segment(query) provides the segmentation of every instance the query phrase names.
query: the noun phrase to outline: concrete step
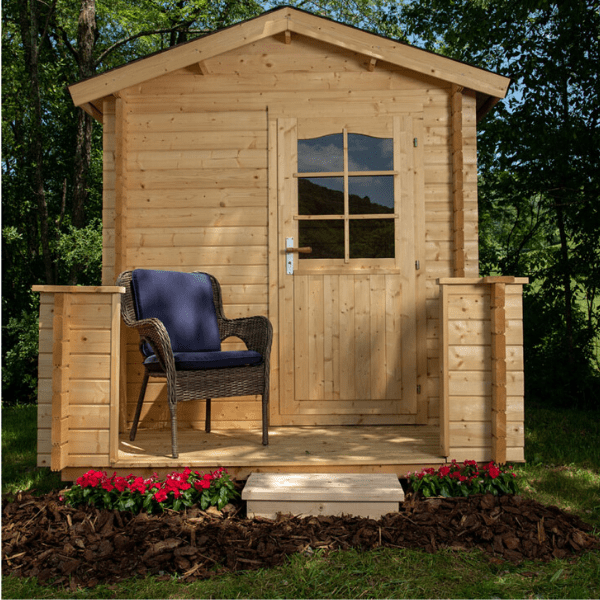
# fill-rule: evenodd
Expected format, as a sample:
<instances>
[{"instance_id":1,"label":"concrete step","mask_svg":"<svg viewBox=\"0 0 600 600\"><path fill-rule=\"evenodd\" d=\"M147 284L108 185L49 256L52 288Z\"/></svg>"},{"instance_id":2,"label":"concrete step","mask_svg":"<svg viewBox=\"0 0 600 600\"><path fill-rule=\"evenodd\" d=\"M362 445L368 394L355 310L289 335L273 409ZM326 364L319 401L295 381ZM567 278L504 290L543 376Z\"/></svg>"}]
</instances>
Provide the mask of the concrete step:
<instances>
[{"instance_id":1,"label":"concrete step","mask_svg":"<svg viewBox=\"0 0 600 600\"><path fill-rule=\"evenodd\" d=\"M348 515L377 519L390 512L398 511L400 502L404 501L404 492L395 474L348 474L340 473L332 474L316 473L293 474L271 473L252 473L248 479L242 493L242 499L247 502L247 512L249 519L258 516L274 519L278 513L300 516L319 515L341 516Z\"/></svg>"}]
</instances>

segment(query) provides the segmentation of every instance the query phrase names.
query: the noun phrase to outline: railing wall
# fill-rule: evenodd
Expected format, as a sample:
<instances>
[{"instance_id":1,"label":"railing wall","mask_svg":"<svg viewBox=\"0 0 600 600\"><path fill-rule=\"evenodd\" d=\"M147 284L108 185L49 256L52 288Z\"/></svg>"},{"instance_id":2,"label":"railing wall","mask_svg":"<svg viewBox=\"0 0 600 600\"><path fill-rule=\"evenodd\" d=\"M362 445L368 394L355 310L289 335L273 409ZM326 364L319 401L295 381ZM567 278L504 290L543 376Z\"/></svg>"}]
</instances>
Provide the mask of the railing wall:
<instances>
[{"instance_id":1,"label":"railing wall","mask_svg":"<svg viewBox=\"0 0 600 600\"><path fill-rule=\"evenodd\" d=\"M34 286L33 290L40 293L40 325L38 379L38 466L49 466L54 470L61 470L67 467L108 467L117 456L118 444L119 375L120 351L120 305L123 288L112 286L94 287L72 286Z\"/></svg>"},{"instance_id":2,"label":"railing wall","mask_svg":"<svg viewBox=\"0 0 600 600\"><path fill-rule=\"evenodd\" d=\"M505 462L524 460L524 395L522 285L527 283L527 278L501 277L480 278L451 278L438 280L441 290L440 295L441 359L440 363L441 391L441 453L449 459Z\"/></svg>"}]
</instances>

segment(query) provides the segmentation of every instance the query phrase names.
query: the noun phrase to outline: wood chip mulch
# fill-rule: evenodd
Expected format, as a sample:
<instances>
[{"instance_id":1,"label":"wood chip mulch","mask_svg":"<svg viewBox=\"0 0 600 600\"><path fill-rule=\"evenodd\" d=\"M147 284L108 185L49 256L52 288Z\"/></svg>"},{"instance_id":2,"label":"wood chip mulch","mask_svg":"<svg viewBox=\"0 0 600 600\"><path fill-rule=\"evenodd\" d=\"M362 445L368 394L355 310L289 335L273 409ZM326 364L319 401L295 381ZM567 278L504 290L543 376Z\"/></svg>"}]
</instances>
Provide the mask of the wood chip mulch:
<instances>
[{"instance_id":1,"label":"wood chip mulch","mask_svg":"<svg viewBox=\"0 0 600 600\"><path fill-rule=\"evenodd\" d=\"M389 514L378 521L351 517L281 517L276 521L244 518L242 505L229 505L222 513L189 509L184 513L167 512L159 515L121 513L88 507L72 508L60 503L57 493L38 498L26 493L3 503L2 536L2 573L26 577L37 577L40 582L91 587L101 583L113 583L135 576L158 575L167 578L176 573L185 581L207 578L227 572L280 565L293 553L311 554L317 549L334 550L354 548L368 550L380 547L421 549L430 553L442 548L464 549L477 548L494 557L516 563L529 559L546 561L600 548L600 539L590 534L592 527L559 509L517 496L475 496L464 499L409 499L402 504L399 512Z\"/></svg>"}]
</instances>

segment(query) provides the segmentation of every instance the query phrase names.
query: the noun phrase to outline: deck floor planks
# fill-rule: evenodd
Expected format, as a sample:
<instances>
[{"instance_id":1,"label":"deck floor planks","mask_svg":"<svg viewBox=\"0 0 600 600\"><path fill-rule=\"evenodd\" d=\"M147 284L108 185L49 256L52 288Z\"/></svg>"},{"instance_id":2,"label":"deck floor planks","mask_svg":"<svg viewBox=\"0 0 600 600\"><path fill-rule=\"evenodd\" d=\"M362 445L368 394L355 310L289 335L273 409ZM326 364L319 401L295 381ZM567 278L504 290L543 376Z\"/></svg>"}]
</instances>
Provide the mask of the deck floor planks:
<instances>
[{"instance_id":1,"label":"deck floor planks","mask_svg":"<svg viewBox=\"0 0 600 600\"><path fill-rule=\"evenodd\" d=\"M260 430L217 430L207 435L203 430L179 429L180 457L175 461L170 455L170 430L139 430L135 442L130 442L127 434L121 434L116 468L151 467L220 467L249 469L286 468L289 472L306 469L338 468L357 469L368 467L441 464L444 460L439 454L439 428L432 426L329 426L325 427L271 427L269 431L269 446L262 446Z\"/></svg>"}]
</instances>

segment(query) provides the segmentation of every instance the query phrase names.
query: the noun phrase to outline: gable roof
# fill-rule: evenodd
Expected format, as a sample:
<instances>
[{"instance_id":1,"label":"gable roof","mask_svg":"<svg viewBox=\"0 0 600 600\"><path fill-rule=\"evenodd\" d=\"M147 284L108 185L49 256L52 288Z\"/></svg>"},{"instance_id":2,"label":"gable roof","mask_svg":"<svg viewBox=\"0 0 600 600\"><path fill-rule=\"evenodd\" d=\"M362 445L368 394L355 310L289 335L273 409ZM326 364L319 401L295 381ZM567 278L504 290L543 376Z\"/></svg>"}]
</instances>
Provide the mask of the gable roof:
<instances>
[{"instance_id":1,"label":"gable roof","mask_svg":"<svg viewBox=\"0 0 600 600\"><path fill-rule=\"evenodd\" d=\"M498 100L505 97L511 79L389 38L381 36L291 7L284 7L271 10L253 18L145 57L69 86L73 102L101 121L101 100L126 88L195 64L243 46L280 33L291 32L366 56L371 59L384 61L433 78L473 90L477 93L477 114L478 120L491 109Z\"/></svg>"}]
</instances>

